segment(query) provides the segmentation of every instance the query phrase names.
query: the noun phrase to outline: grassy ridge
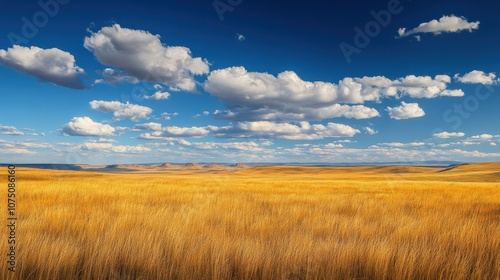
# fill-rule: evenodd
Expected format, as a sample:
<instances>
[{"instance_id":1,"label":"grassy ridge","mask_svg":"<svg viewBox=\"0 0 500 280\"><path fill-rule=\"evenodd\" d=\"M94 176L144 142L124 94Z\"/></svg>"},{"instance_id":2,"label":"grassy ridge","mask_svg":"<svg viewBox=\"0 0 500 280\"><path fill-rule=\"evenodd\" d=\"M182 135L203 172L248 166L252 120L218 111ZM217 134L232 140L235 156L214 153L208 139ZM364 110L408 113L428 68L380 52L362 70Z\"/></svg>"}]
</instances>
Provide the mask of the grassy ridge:
<instances>
[{"instance_id":1,"label":"grassy ridge","mask_svg":"<svg viewBox=\"0 0 500 280\"><path fill-rule=\"evenodd\" d=\"M115 174L40 170L18 168L18 272L8 273L5 261L1 263L1 279L500 279L500 184L498 180L498 164L487 164L478 168L474 165L443 171L432 168L393 167L367 168L324 168L272 167L213 173ZM6 242L1 242L0 250L7 252Z\"/></svg>"}]
</instances>

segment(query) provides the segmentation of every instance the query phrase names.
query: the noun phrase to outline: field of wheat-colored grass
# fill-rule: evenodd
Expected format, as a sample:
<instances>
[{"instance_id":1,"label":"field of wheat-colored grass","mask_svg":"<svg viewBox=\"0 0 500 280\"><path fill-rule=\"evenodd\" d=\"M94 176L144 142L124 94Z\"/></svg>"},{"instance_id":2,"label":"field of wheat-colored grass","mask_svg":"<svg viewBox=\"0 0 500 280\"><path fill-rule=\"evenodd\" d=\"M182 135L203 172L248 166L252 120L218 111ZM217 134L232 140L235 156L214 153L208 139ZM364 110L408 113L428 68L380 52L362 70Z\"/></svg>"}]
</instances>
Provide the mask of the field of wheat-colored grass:
<instances>
[{"instance_id":1,"label":"field of wheat-colored grass","mask_svg":"<svg viewBox=\"0 0 500 280\"><path fill-rule=\"evenodd\" d=\"M453 169L405 167L318 168L312 167L266 167L205 172L197 171L114 173L43 170L21 168L17 169L18 230L17 234L18 248L16 273L9 272L5 261L1 262L0 279L283 279L500 279L500 163L461 166ZM5 237L0 246L1 254L8 253Z\"/></svg>"}]
</instances>

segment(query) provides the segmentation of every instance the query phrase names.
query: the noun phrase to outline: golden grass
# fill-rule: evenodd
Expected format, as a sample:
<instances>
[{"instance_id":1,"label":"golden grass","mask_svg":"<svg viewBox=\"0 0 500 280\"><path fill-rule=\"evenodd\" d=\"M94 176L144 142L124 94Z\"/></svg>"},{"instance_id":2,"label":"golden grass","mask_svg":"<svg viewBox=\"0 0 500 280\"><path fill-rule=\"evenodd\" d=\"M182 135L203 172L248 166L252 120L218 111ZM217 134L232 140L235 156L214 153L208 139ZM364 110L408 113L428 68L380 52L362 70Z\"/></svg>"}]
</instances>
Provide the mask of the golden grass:
<instances>
[{"instance_id":1,"label":"golden grass","mask_svg":"<svg viewBox=\"0 0 500 280\"><path fill-rule=\"evenodd\" d=\"M185 171L151 174L127 174L53 171L18 168L18 264L16 273L7 272L7 262L1 262L0 279L500 279L500 185L498 178L499 164L489 164L482 167L442 172L438 169L403 167L327 168L276 167L201 173ZM7 252L7 243L5 239L0 245L1 252Z\"/></svg>"}]
</instances>

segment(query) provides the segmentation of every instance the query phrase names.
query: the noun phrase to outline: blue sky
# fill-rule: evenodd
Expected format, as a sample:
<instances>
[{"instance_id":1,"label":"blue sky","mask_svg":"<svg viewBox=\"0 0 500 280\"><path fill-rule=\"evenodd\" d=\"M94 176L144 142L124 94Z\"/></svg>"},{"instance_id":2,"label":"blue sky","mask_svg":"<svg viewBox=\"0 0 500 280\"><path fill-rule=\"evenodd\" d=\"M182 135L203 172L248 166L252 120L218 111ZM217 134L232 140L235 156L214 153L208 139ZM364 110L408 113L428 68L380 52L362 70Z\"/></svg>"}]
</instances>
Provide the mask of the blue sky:
<instances>
[{"instance_id":1,"label":"blue sky","mask_svg":"<svg viewBox=\"0 0 500 280\"><path fill-rule=\"evenodd\" d=\"M0 23L0 95L0 163L47 163L92 164L176 162L319 162L323 163L417 161L438 160L471 162L500 160L500 129L496 122L499 118L500 88L499 18L492 12L497 4L485 1L338 1L318 1L311 3L300 1L221 0L211 1L122 1L118 4L75 0L31 0L5 3Z\"/></svg>"}]
</instances>

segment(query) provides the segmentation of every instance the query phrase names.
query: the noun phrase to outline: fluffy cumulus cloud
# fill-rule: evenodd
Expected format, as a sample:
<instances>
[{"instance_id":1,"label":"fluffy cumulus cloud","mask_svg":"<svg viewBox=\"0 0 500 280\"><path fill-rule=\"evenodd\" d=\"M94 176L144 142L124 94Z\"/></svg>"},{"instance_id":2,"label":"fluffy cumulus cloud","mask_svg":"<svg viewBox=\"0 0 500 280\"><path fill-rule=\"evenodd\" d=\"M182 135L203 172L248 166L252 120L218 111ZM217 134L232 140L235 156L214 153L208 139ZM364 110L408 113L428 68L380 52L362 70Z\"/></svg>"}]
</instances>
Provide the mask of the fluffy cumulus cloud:
<instances>
[{"instance_id":1,"label":"fluffy cumulus cloud","mask_svg":"<svg viewBox=\"0 0 500 280\"><path fill-rule=\"evenodd\" d=\"M148 117L152 113L152 109L148 107L128 103L122 103L118 101L110 101L94 100L89 103L92 109L104 112L112 112L114 118L118 120L120 119L127 118L134 121Z\"/></svg>"},{"instance_id":2,"label":"fluffy cumulus cloud","mask_svg":"<svg viewBox=\"0 0 500 280\"><path fill-rule=\"evenodd\" d=\"M0 50L0 63L7 67L12 68L18 71L34 77L43 82L50 82L65 87L73 89L83 89L87 88L79 74L85 74L84 70L76 65L74 56L69 53L56 48L44 49L34 46L30 47L26 47L16 45L6 50Z\"/></svg>"},{"instance_id":3,"label":"fluffy cumulus cloud","mask_svg":"<svg viewBox=\"0 0 500 280\"><path fill-rule=\"evenodd\" d=\"M16 127L12 126L4 126L0 124L0 134L6 135L10 135L21 136L25 134L23 132L18 130Z\"/></svg>"},{"instance_id":4,"label":"fluffy cumulus cloud","mask_svg":"<svg viewBox=\"0 0 500 280\"><path fill-rule=\"evenodd\" d=\"M304 121L297 124L272 122L268 121L256 121L254 122L238 122L227 126L219 127L215 126L197 127L185 127L171 126L163 127L158 123L148 123L135 125L133 129L136 131L141 130L153 131L146 133L142 133L138 138L149 140L171 140L181 137L194 137L198 138L203 137L211 133L215 136L221 138L261 138L265 139L272 138L276 138L294 140L312 140L336 137L352 137L361 131L345 124L329 123L325 125L321 124L312 124Z\"/></svg>"},{"instance_id":5,"label":"fluffy cumulus cloud","mask_svg":"<svg viewBox=\"0 0 500 280\"><path fill-rule=\"evenodd\" d=\"M488 73L488 74L482 71L476 70L474 70L462 76L458 74L455 75L455 79L462 83L471 84L477 84L490 85L495 84L498 82L497 77L495 73Z\"/></svg>"},{"instance_id":6,"label":"fluffy cumulus cloud","mask_svg":"<svg viewBox=\"0 0 500 280\"><path fill-rule=\"evenodd\" d=\"M165 137L201 137L206 136L209 132L210 131L205 128L201 127L186 127L170 126L164 128L161 135Z\"/></svg>"},{"instance_id":7,"label":"fluffy cumulus cloud","mask_svg":"<svg viewBox=\"0 0 500 280\"><path fill-rule=\"evenodd\" d=\"M201 75L209 73L209 65L207 61L199 57L193 58L190 49L182 46L167 46L162 43L159 35L154 35L146 31L123 28L118 24L114 24L113 26L105 27L85 38L84 43L84 47L93 53L99 61L103 64L116 67L122 70L129 76L139 80L162 83L169 86L187 91L196 91L196 82L193 75Z\"/></svg>"},{"instance_id":8,"label":"fluffy cumulus cloud","mask_svg":"<svg viewBox=\"0 0 500 280\"><path fill-rule=\"evenodd\" d=\"M360 132L359 130L344 124L330 123L325 125L321 124L311 124L308 122L303 121L298 124L284 123L279 123L267 121L257 121L255 122L240 122L230 126L224 127L210 128L216 136L226 138L276 138L292 140L312 140L336 137L351 137Z\"/></svg>"},{"instance_id":9,"label":"fluffy cumulus cloud","mask_svg":"<svg viewBox=\"0 0 500 280\"><path fill-rule=\"evenodd\" d=\"M425 113L423 109L419 107L418 103L410 103L402 102L400 106L396 107L387 107L386 111L387 111L391 119L401 120L421 117L425 115Z\"/></svg>"},{"instance_id":10,"label":"fluffy cumulus cloud","mask_svg":"<svg viewBox=\"0 0 500 280\"><path fill-rule=\"evenodd\" d=\"M150 133L145 133L141 134L139 138L149 140L160 140L165 139L169 140L173 138L184 137L204 137L210 133L210 129L206 127L184 127L172 126L162 127L162 125L158 123L150 122L151 123L139 124L134 126L134 130L139 130L154 131Z\"/></svg>"},{"instance_id":11,"label":"fluffy cumulus cloud","mask_svg":"<svg viewBox=\"0 0 500 280\"><path fill-rule=\"evenodd\" d=\"M409 30L406 28L399 28L398 33L399 37L405 37L413 34L424 33L432 33L436 35L443 33L455 33L467 30L471 32L479 27L480 22L469 22L466 18L453 15L449 16L443 16L438 20L435 19L428 22L421 23L419 26L413 29Z\"/></svg>"},{"instance_id":12,"label":"fluffy cumulus cloud","mask_svg":"<svg viewBox=\"0 0 500 280\"><path fill-rule=\"evenodd\" d=\"M451 90L447 89L447 85L451 82L451 78L447 75L437 75L433 78L429 76L421 76L409 75L393 82L392 87L396 88L403 95L407 95L413 98L435 98L441 96L459 97L464 95L463 90Z\"/></svg>"},{"instance_id":13,"label":"fluffy cumulus cloud","mask_svg":"<svg viewBox=\"0 0 500 280\"><path fill-rule=\"evenodd\" d=\"M439 133L435 133L433 136L437 138L445 139L454 138L464 137L465 135L465 133L461 132L443 132Z\"/></svg>"},{"instance_id":14,"label":"fluffy cumulus cloud","mask_svg":"<svg viewBox=\"0 0 500 280\"><path fill-rule=\"evenodd\" d=\"M88 117L74 117L70 122L63 126L61 130L64 135L75 136L111 136L115 135L115 129L111 126L106 124L102 124L94 121Z\"/></svg>"},{"instance_id":15,"label":"fluffy cumulus cloud","mask_svg":"<svg viewBox=\"0 0 500 280\"><path fill-rule=\"evenodd\" d=\"M379 102L382 98L408 96L415 98L434 98L440 96L463 96L463 92L459 90L448 90L447 85L452 81L448 75L438 75L434 77L411 75L394 80L382 76L357 78L345 78L337 84L325 82L311 82L302 80L295 72L287 71L275 76L267 73L249 72L243 67L232 67L223 69L212 71L204 85L205 90L229 106L226 110L217 110L214 115L225 119L249 121L265 120L270 121L288 121L321 120L338 117L361 119L373 118L380 115L378 111L363 105L347 105L351 104L362 104L368 101Z\"/></svg>"}]
</instances>

